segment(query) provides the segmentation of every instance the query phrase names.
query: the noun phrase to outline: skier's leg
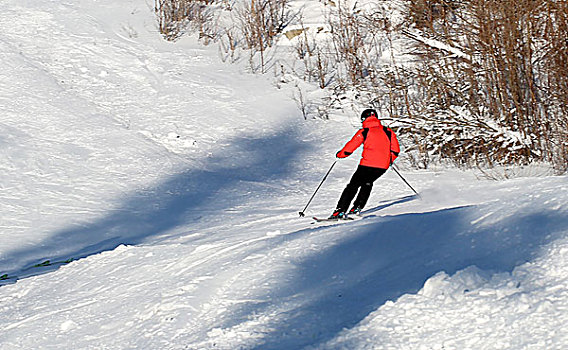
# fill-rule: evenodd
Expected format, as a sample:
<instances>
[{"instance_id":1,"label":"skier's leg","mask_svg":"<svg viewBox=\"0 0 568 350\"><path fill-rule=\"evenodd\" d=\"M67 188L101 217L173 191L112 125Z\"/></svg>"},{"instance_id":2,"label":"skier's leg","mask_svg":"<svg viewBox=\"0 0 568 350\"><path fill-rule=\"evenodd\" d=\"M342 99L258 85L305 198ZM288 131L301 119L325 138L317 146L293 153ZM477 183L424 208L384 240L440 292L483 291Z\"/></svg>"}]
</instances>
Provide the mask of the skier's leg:
<instances>
[{"instance_id":1,"label":"skier's leg","mask_svg":"<svg viewBox=\"0 0 568 350\"><path fill-rule=\"evenodd\" d=\"M353 175L350 181L345 188L340 198L336 207L336 211L346 212L350 204L357 193L358 189L362 184L364 180L363 176L364 170L361 169L361 166L359 166Z\"/></svg>"},{"instance_id":2,"label":"skier's leg","mask_svg":"<svg viewBox=\"0 0 568 350\"><path fill-rule=\"evenodd\" d=\"M353 205L353 208L359 209L359 211L363 209L369 198L372 190L373 183L371 182L367 182L362 185L355 201Z\"/></svg>"},{"instance_id":3,"label":"skier's leg","mask_svg":"<svg viewBox=\"0 0 568 350\"><path fill-rule=\"evenodd\" d=\"M386 169L374 168L366 167L362 173L363 175L362 179L363 179L359 193L354 203L353 208L359 211L364 208L370 196L372 189L374 181L375 181L386 172Z\"/></svg>"},{"instance_id":4,"label":"skier's leg","mask_svg":"<svg viewBox=\"0 0 568 350\"><path fill-rule=\"evenodd\" d=\"M347 211L351 202L357 193L358 188L359 187L350 182L345 188L343 191L339 200L336 207L336 211L343 212L343 213Z\"/></svg>"}]
</instances>

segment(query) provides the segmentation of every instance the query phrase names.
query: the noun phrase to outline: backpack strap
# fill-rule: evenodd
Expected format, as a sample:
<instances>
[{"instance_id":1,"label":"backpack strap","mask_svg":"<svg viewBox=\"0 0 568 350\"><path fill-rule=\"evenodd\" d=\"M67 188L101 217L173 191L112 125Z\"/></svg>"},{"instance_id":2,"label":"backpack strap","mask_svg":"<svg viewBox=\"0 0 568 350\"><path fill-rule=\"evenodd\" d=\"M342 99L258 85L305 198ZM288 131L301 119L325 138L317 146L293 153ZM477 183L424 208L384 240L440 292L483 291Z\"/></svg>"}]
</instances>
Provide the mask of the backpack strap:
<instances>
[{"instance_id":1,"label":"backpack strap","mask_svg":"<svg viewBox=\"0 0 568 350\"><path fill-rule=\"evenodd\" d=\"M389 140L390 142L391 140L391 135L392 135L391 131L388 127L384 126L383 125L383 129Z\"/></svg>"},{"instance_id":2,"label":"backpack strap","mask_svg":"<svg viewBox=\"0 0 568 350\"><path fill-rule=\"evenodd\" d=\"M391 146L392 148L392 141L391 136L392 138L392 133L391 129L385 126L383 126L383 129L389 140L389 151L391 154L391 158L390 162L392 165L392 154L393 154L398 157L399 153L397 152L393 152Z\"/></svg>"}]
</instances>

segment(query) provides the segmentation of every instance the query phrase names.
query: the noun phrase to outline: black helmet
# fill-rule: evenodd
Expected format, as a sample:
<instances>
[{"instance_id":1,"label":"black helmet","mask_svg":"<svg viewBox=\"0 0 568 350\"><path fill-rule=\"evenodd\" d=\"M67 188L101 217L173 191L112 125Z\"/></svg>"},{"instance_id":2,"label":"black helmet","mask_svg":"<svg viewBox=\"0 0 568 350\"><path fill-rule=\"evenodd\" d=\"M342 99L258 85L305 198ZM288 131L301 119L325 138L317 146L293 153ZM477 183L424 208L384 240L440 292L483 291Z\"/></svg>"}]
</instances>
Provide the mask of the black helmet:
<instances>
[{"instance_id":1,"label":"black helmet","mask_svg":"<svg viewBox=\"0 0 568 350\"><path fill-rule=\"evenodd\" d=\"M362 112L361 117L361 122L362 122L369 117L373 116L378 118L378 115L375 109L366 109Z\"/></svg>"}]
</instances>

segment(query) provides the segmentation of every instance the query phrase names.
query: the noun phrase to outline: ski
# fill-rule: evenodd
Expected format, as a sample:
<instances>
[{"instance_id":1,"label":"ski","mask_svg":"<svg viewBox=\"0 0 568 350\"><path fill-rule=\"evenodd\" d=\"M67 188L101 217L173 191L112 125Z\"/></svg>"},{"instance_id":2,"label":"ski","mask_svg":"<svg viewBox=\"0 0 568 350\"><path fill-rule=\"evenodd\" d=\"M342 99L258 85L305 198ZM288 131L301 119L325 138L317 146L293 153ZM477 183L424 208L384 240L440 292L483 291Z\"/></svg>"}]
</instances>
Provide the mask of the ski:
<instances>
[{"instance_id":1,"label":"ski","mask_svg":"<svg viewBox=\"0 0 568 350\"><path fill-rule=\"evenodd\" d=\"M311 218L317 222L328 222L326 221L337 222L346 221L355 220L355 219L351 217L343 218L319 218L314 216L314 217Z\"/></svg>"}]
</instances>

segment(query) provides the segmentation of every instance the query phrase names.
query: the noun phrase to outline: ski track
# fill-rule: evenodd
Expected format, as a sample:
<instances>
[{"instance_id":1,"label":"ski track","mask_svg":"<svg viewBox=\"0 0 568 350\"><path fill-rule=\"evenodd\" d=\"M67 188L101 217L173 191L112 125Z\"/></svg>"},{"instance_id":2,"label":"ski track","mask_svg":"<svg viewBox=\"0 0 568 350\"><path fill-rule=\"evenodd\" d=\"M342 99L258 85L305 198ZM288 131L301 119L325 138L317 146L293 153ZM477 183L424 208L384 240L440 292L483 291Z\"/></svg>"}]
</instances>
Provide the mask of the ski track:
<instances>
[{"instance_id":1,"label":"ski track","mask_svg":"<svg viewBox=\"0 0 568 350\"><path fill-rule=\"evenodd\" d=\"M352 124L341 121L302 120L288 90L276 90L265 78L242 73L243 66L222 64L214 47L201 47L192 37L168 44L157 35L150 5L141 0L56 2L7 0L0 26L0 58L4 68L0 73L0 199L1 211L0 274L7 273L12 279L0 282L0 349L512 349L565 349L568 345L567 327L568 189L566 176L514 179L498 182L476 178L476 173L456 170L401 171L421 192L420 200L390 170L377 182L362 219L346 223L316 224L298 215L333 160L334 151L353 134ZM338 164L305 215L328 215L357 164L358 153ZM49 259L54 266L30 267Z\"/></svg>"}]
</instances>

